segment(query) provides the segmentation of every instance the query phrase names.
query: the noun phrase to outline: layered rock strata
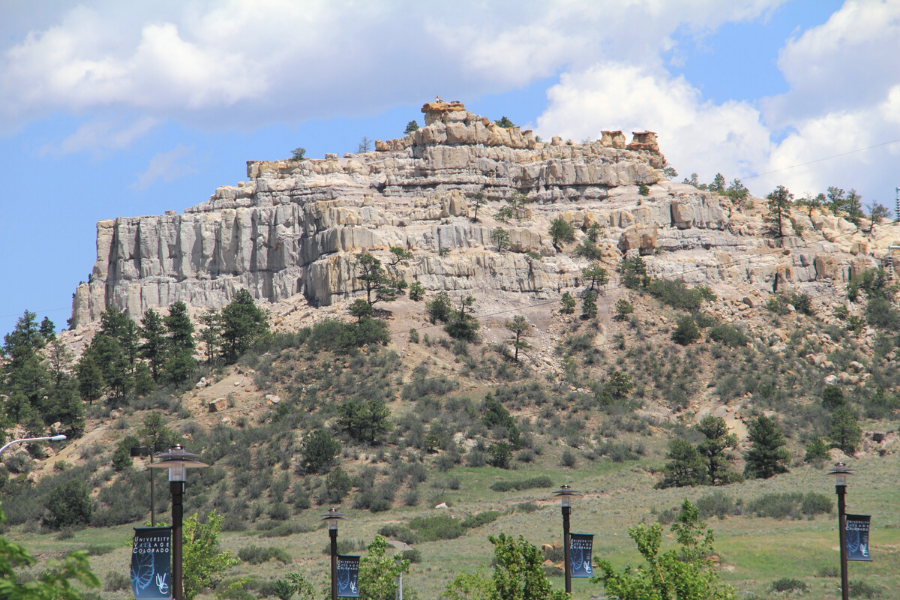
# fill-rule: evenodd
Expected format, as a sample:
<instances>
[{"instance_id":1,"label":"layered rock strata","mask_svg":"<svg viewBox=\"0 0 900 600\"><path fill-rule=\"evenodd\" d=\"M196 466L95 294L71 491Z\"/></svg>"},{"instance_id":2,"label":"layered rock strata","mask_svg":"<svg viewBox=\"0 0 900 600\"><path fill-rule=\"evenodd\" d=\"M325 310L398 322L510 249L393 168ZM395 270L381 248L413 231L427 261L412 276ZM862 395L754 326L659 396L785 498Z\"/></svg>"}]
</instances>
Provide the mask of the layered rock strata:
<instances>
[{"instance_id":1,"label":"layered rock strata","mask_svg":"<svg viewBox=\"0 0 900 600\"><path fill-rule=\"evenodd\" d=\"M313 305L325 305L357 294L362 288L355 276L354 255L365 250L385 258L391 245L413 251L413 261L393 268L410 282L419 281L426 289L483 294L514 294L545 298L580 284L581 260L557 251L547 233L551 221L559 216L573 224L580 239L596 223L609 258L620 252L640 251L660 274L705 280L736 279L765 286L781 271L802 282L826 276L843 279L850 271L849 258L821 259L815 249L786 257L766 247L767 257L751 265L736 255L761 246L757 220L742 217L725 197L666 181L660 171L666 165L653 132L636 132L630 145L619 131L605 131L599 141L576 143L555 137L547 144L528 131L503 127L465 110L463 104L436 102L424 106L426 126L400 139L376 142L374 152L298 160L247 162L248 182L218 188L209 200L176 215L123 217L97 223L97 257L91 282L78 286L73 307L73 325L95 321L106 307L117 306L133 316L181 300L195 307L222 307L240 287L249 289L259 300L278 301L300 293ZM511 249L500 252L492 242L491 233L499 225L510 232ZM501 206L516 206L510 223L500 222L493 216ZM485 202L475 215L472 194L483 193ZM637 192L642 184L650 190L645 197Z\"/></svg>"}]
</instances>

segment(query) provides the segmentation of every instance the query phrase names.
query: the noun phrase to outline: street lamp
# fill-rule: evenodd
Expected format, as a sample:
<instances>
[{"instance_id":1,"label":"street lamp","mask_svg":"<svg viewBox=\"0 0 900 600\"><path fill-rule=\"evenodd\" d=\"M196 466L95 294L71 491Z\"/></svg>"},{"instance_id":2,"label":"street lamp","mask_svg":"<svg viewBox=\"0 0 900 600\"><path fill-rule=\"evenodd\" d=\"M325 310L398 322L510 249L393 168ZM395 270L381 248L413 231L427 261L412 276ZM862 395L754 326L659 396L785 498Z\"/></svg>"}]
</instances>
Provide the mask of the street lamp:
<instances>
[{"instance_id":1,"label":"street lamp","mask_svg":"<svg viewBox=\"0 0 900 600\"><path fill-rule=\"evenodd\" d=\"M345 515L337 511L333 506L325 513L320 521L326 521L328 525L329 534L331 546L331 596L332 600L338 600L337 579L337 546L338 524L339 520L347 520Z\"/></svg>"},{"instance_id":2,"label":"street lamp","mask_svg":"<svg viewBox=\"0 0 900 600\"><path fill-rule=\"evenodd\" d=\"M174 600L183 600L182 544L183 496L185 488L185 477L187 468L200 468L210 466L200 460L200 456L186 451L181 444L177 444L169 450L169 452L160 454L155 457L160 461L152 464L148 468L169 468L170 491L172 496L172 546L173 590Z\"/></svg>"},{"instance_id":3,"label":"street lamp","mask_svg":"<svg viewBox=\"0 0 900 600\"><path fill-rule=\"evenodd\" d=\"M55 436L32 438L14 440L8 443L1 448L0 449L0 454L2 454L6 449L15 444L20 443L42 441L62 441L67 439L67 436L60 434Z\"/></svg>"},{"instance_id":4,"label":"street lamp","mask_svg":"<svg viewBox=\"0 0 900 600\"><path fill-rule=\"evenodd\" d=\"M153 461L152 447L132 447L130 450L130 457L145 457L149 456L152 469ZM151 527L155 527L155 512L154 503L155 491L153 471L149 471L150 487L150 499L151 521Z\"/></svg>"},{"instance_id":5,"label":"street lamp","mask_svg":"<svg viewBox=\"0 0 900 600\"><path fill-rule=\"evenodd\" d=\"M849 600L848 572L848 564L846 540L846 527L845 496L848 476L854 475L854 473L844 462L838 462L834 467L827 472L827 475L834 477L835 488L838 499L839 529L840 556L841 562L841 578L842 600Z\"/></svg>"},{"instance_id":6,"label":"street lamp","mask_svg":"<svg viewBox=\"0 0 900 600\"><path fill-rule=\"evenodd\" d=\"M571 594L572 590L571 579L570 550L570 525L571 501L575 496L579 496L582 494L574 490L567 484L563 484L560 489L553 492L553 495L559 497L561 501L561 509L563 520L564 542L564 556L565 592Z\"/></svg>"}]
</instances>

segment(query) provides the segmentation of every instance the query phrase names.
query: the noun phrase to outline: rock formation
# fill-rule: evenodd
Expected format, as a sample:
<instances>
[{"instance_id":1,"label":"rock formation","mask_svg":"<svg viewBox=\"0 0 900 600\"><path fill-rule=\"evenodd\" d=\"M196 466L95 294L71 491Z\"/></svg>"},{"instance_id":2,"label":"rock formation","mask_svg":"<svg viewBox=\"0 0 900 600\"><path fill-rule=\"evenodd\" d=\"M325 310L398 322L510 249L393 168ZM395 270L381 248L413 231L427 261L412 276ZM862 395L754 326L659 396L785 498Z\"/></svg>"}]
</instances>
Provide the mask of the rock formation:
<instances>
[{"instance_id":1,"label":"rock formation","mask_svg":"<svg viewBox=\"0 0 900 600\"><path fill-rule=\"evenodd\" d=\"M808 232L822 231L825 240L810 243L788 239L785 252L760 236L760 219L735 208L727 197L665 180L661 170L666 164L653 132L637 132L629 145L621 131L604 131L599 141L576 143L555 137L548 143L517 127L505 128L465 110L463 104L438 101L424 105L426 126L402 138L376 142L374 152L312 159L247 162L248 182L218 188L209 200L176 215L118 218L97 223L97 255L92 282L79 285L73 305L73 326L94 321L107 306L116 306L136 317L149 309L183 301L195 307L223 307L240 287L249 289L257 299L276 302L302 293L311 304L321 306L356 295L362 288L355 276L354 254L366 250L384 258L392 245L412 250L415 259L397 268L409 282L418 281L428 290L548 298L579 284L583 260L556 251L547 234L549 223L557 216L571 222L581 239L594 223L600 226L601 245L612 262L620 252L639 251L656 274L696 281L737 281L769 290L777 274L796 283L826 278L842 280L866 257L845 255L853 235L844 220L821 216L808 225ZM515 195L528 198L510 223L499 223L493 215ZM511 250L498 253L490 232L500 225L510 232ZM482 192L486 198L475 223L471 194ZM638 195L640 183L650 187L649 196Z\"/></svg>"}]
</instances>

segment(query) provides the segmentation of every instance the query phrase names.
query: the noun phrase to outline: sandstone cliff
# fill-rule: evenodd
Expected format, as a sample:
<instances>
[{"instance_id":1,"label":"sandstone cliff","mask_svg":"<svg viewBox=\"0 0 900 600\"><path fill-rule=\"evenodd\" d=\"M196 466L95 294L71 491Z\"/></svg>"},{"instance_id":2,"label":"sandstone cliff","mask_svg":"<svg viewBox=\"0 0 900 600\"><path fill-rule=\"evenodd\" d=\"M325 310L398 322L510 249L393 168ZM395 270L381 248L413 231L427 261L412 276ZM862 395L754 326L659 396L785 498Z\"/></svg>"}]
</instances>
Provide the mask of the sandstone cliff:
<instances>
[{"instance_id":1,"label":"sandstone cliff","mask_svg":"<svg viewBox=\"0 0 900 600\"><path fill-rule=\"evenodd\" d=\"M579 239L593 222L601 226L601 244L611 263L623 252L642 252L656 275L725 285L771 291L776 280L798 283L847 279L851 271L874 264L855 226L843 220L819 215L793 217L806 223L805 237L786 238L784 245L764 236L759 203L736 207L725 197L668 181L661 175L665 162L653 132L637 132L629 145L621 131L606 131L600 140L581 144L554 137L548 144L520 128L506 129L468 111L461 104L436 102L424 106L426 126L403 138L376 142L376 152L327 156L322 160L248 161L248 181L217 189L210 199L181 213L99 221L93 281L77 287L73 307L73 326L94 322L107 306L116 306L137 317L148 309L183 301L195 307L223 307L240 287L249 289L258 299L275 302L300 294L317 307L353 296L361 290L352 266L354 253L365 250L384 257L392 245L413 251L411 264L398 267L409 282L418 281L428 290L549 298L578 285L583 260L556 251L547 234L550 221L560 216L575 225ZM492 215L517 191L529 199L508 225L498 223ZM489 235L499 225L510 231L511 250L498 252ZM477 223L468 194L483 192L488 203L478 211ZM648 197L637 193L640 183L649 187Z\"/></svg>"}]
</instances>

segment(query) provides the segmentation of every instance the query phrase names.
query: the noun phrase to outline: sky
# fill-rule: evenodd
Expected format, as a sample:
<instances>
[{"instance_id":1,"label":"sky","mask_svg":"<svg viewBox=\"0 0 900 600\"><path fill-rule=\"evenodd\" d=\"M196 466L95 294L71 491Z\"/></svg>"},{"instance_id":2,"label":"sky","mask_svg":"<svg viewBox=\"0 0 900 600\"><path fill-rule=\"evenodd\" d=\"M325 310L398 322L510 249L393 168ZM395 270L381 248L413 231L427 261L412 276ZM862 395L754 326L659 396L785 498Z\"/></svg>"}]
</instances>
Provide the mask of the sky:
<instances>
[{"instance_id":1,"label":"sky","mask_svg":"<svg viewBox=\"0 0 900 600\"><path fill-rule=\"evenodd\" d=\"M438 95L494 120L504 116L546 138L597 139L602 130L657 131L662 152L682 178L696 172L703 183L722 173L728 181L738 177L758 197L783 184L797 197L822 192L829 186L859 190L865 203L876 201L893 208L900 168L900 0L519 0L431 2L416 0L87 0L0 0L0 160L8 178L0 200L0 333L9 332L26 308L65 329L75 288L93 269L97 220L179 211L207 200L217 187L246 180L246 160L281 160L301 145L310 157L356 151L359 140L400 138L408 120L422 121L420 106Z\"/></svg>"}]
</instances>

